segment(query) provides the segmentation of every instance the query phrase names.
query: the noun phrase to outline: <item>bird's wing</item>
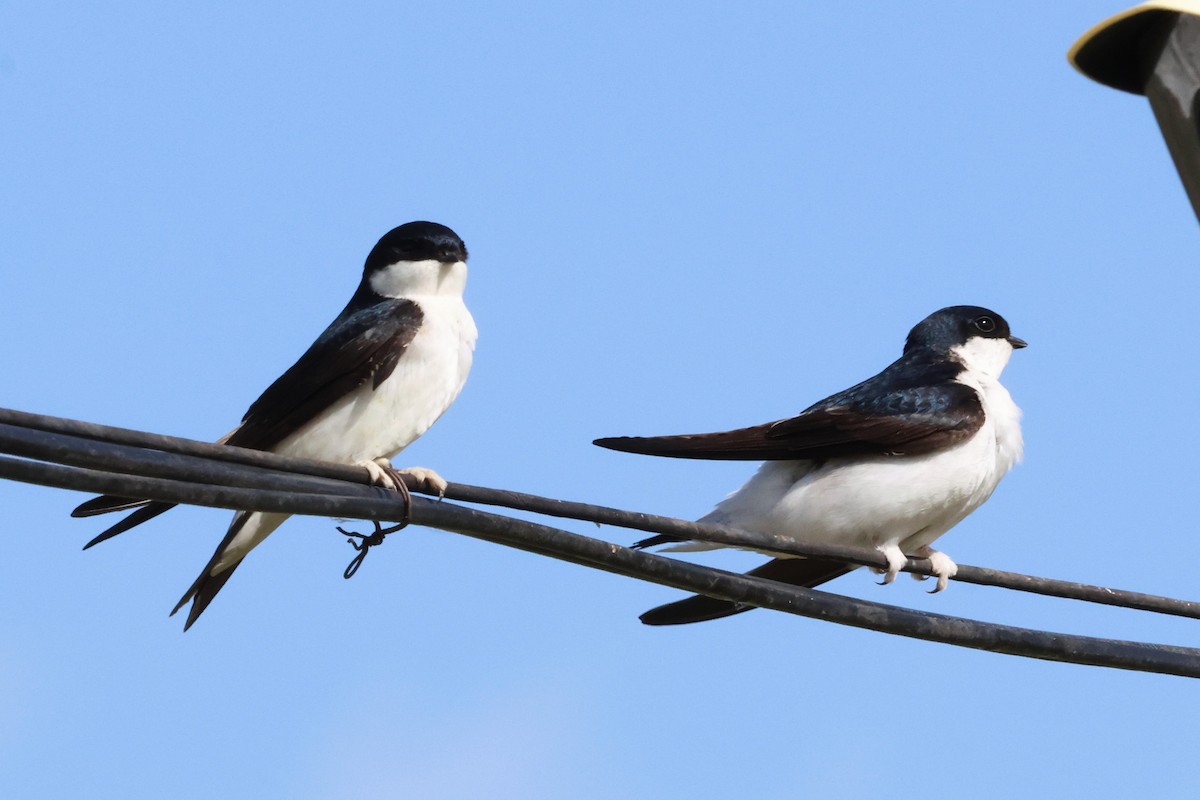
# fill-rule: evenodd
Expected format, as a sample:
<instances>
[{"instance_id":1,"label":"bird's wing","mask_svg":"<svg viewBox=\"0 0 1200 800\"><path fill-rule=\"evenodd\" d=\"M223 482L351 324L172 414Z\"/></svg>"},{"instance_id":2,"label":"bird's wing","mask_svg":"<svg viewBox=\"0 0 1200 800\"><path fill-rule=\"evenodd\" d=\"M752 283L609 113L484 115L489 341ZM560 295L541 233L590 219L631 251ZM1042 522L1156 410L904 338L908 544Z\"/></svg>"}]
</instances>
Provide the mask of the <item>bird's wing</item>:
<instances>
[{"instance_id":1,"label":"bird's wing","mask_svg":"<svg viewBox=\"0 0 1200 800\"><path fill-rule=\"evenodd\" d=\"M924 371L922 381L892 377L887 372L818 403L796 417L747 428L718 433L654 437L620 437L595 440L594 444L611 449L642 454L686 458L734 460L783 460L822 459L873 454L910 455L931 452L968 438L982 426L985 414L976 390L943 377L956 375L959 367L952 366L953 371Z\"/></svg>"},{"instance_id":2,"label":"bird's wing","mask_svg":"<svg viewBox=\"0 0 1200 800\"><path fill-rule=\"evenodd\" d=\"M405 350L415 336L423 318L420 306L408 299L389 299L338 319L321 335L301 358L272 384L249 408L240 427L229 437L228 444L262 450L270 450L318 416L335 402L369 380L375 389L392 373Z\"/></svg>"},{"instance_id":3,"label":"bird's wing","mask_svg":"<svg viewBox=\"0 0 1200 800\"><path fill-rule=\"evenodd\" d=\"M299 359L251 405L240 426L222 439L222 443L259 450L270 450L313 419L338 399L369 380L376 388L392 373L399 359L416 334L423 317L420 307L409 299L388 299L356 312L340 315ZM85 549L115 536L170 509L173 505L105 494L85 502L72 511L72 516L83 517L123 510L137 510L90 541Z\"/></svg>"}]
</instances>

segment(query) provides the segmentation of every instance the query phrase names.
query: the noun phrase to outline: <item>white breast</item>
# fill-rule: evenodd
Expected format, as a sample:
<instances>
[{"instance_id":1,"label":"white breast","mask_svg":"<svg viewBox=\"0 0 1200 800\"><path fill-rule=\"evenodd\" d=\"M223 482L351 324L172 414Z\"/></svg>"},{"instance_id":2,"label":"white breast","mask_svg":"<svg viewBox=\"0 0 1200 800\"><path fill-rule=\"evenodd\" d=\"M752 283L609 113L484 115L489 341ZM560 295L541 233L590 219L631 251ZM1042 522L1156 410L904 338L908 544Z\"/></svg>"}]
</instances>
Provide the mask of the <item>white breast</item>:
<instances>
[{"instance_id":1,"label":"white breast","mask_svg":"<svg viewBox=\"0 0 1200 800\"><path fill-rule=\"evenodd\" d=\"M420 306L423 316L420 329L405 351L392 374L376 389L368 382L283 442L275 451L281 454L343 462L353 462L395 455L418 438L446 411L462 389L470 369L477 333L473 319L460 296L436 294L409 298Z\"/></svg>"}]
</instances>

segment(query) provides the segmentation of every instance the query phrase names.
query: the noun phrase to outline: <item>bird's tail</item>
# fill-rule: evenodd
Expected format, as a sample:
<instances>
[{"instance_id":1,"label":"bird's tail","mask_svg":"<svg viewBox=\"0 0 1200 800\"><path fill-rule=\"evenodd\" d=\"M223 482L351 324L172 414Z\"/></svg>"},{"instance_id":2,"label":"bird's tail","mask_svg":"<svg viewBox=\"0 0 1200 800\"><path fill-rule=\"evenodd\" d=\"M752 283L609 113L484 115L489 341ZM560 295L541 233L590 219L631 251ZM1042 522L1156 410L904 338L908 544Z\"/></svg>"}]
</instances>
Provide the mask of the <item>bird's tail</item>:
<instances>
[{"instance_id":1,"label":"bird's tail","mask_svg":"<svg viewBox=\"0 0 1200 800\"><path fill-rule=\"evenodd\" d=\"M721 618L752 610L755 606L698 595L651 609L639 617L644 624L655 626L685 624ZM770 561L746 574L802 587L811 588L850 572L857 567L846 563L814 558L781 558Z\"/></svg>"},{"instance_id":2,"label":"bird's tail","mask_svg":"<svg viewBox=\"0 0 1200 800\"><path fill-rule=\"evenodd\" d=\"M183 631L189 629L221 590L248 553L288 518L290 514L239 511L235 515L225 536L200 574L171 612L172 616L191 600L192 604Z\"/></svg>"},{"instance_id":3,"label":"bird's tail","mask_svg":"<svg viewBox=\"0 0 1200 800\"><path fill-rule=\"evenodd\" d=\"M193 601L184 626L185 633L204 611L223 587L243 559L240 558L224 569L214 572L215 568L228 556L227 551L234 540L254 515L250 512L237 512L234 517L226 534L199 575L172 610L169 616L174 616L186 603Z\"/></svg>"},{"instance_id":4,"label":"bird's tail","mask_svg":"<svg viewBox=\"0 0 1200 800\"><path fill-rule=\"evenodd\" d=\"M192 601L183 631L187 631L209 605L240 564L241 560L215 575L211 574L211 570L218 558L220 549L190 587L170 613L173 617L187 602Z\"/></svg>"}]
</instances>

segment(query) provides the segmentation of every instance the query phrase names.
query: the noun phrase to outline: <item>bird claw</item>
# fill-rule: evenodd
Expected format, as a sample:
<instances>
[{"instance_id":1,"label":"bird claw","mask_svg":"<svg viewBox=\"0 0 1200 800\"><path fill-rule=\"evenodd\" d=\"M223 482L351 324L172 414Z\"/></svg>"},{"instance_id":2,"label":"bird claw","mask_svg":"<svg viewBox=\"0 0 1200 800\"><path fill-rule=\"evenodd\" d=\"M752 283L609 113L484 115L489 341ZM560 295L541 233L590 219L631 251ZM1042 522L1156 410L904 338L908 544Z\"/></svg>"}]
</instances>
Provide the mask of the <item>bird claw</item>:
<instances>
[{"instance_id":1,"label":"bird claw","mask_svg":"<svg viewBox=\"0 0 1200 800\"><path fill-rule=\"evenodd\" d=\"M402 524L406 524L410 521L412 500L410 491L404 478L406 471L397 470L391 466L390 461L386 458L378 458L373 460L361 461L357 465L366 469L370 477L370 483L399 493L404 501L404 513L401 518Z\"/></svg>"},{"instance_id":2,"label":"bird claw","mask_svg":"<svg viewBox=\"0 0 1200 800\"><path fill-rule=\"evenodd\" d=\"M449 483L432 469L421 467L409 467L398 471L400 475L405 475L414 478L419 486L426 490L436 493L439 499L444 498Z\"/></svg>"},{"instance_id":3,"label":"bird claw","mask_svg":"<svg viewBox=\"0 0 1200 800\"><path fill-rule=\"evenodd\" d=\"M915 556L929 559L933 576L937 578L936 586L928 592L931 594L938 593L947 588L949 579L953 578L957 572L958 566L949 556L926 545L916 551ZM924 579L929 576L920 576Z\"/></svg>"},{"instance_id":4,"label":"bird claw","mask_svg":"<svg viewBox=\"0 0 1200 800\"><path fill-rule=\"evenodd\" d=\"M382 457L358 463L369 472L372 484L399 491L407 489L406 477L412 479L419 488L438 494L439 499L443 498L448 487L448 482L432 469L421 467L413 467L397 469L392 466L389 459Z\"/></svg>"},{"instance_id":5,"label":"bird claw","mask_svg":"<svg viewBox=\"0 0 1200 800\"><path fill-rule=\"evenodd\" d=\"M907 564L907 557L896 544L891 544L875 548L883 554L888 563L887 570L873 568L876 572L884 575L883 580L879 582L879 586L891 584L899 573Z\"/></svg>"},{"instance_id":6,"label":"bird claw","mask_svg":"<svg viewBox=\"0 0 1200 800\"><path fill-rule=\"evenodd\" d=\"M362 460L357 464L367 470L371 484L395 491L399 491L399 486L404 484L399 478L397 471L393 469L387 459Z\"/></svg>"},{"instance_id":7,"label":"bird claw","mask_svg":"<svg viewBox=\"0 0 1200 800\"><path fill-rule=\"evenodd\" d=\"M935 587L928 592L932 595L947 588L949 580L956 575L958 567L949 556L926 545L914 552L912 556L929 560L932 574L937 580ZM907 564L908 558L896 544L879 546L876 549L883 554L888 563L887 569L872 567L873 572L884 575L884 579L878 583L884 585L892 583L897 575ZM912 572L912 578L921 581L927 580L930 576Z\"/></svg>"}]
</instances>

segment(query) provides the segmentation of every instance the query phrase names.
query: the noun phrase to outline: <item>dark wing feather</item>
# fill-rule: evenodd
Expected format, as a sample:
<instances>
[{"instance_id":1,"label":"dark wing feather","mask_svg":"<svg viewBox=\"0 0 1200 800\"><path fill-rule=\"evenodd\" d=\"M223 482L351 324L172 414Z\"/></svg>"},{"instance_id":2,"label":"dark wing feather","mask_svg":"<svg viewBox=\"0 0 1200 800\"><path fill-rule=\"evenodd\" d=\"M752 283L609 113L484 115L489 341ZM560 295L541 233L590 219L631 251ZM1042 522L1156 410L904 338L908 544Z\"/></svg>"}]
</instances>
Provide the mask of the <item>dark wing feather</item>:
<instances>
[{"instance_id":1,"label":"dark wing feather","mask_svg":"<svg viewBox=\"0 0 1200 800\"><path fill-rule=\"evenodd\" d=\"M649 537L637 541L630 545L631 549L644 549L661 545L666 544L683 542L688 540L682 537L668 534L660 534Z\"/></svg>"},{"instance_id":2,"label":"dark wing feather","mask_svg":"<svg viewBox=\"0 0 1200 800\"><path fill-rule=\"evenodd\" d=\"M145 505L150 501L122 497L115 495L101 495L93 498L77 506L71 513L72 517L80 518L118 511L131 510Z\"/></svg>"},{"instance_id":3,"label":"dark wing feather","mask_svg":"<svg viewBox=\"0 0 1200 800\"><path fill-rule=\"evenodd\" d=\"M228 444L268 451L311 421L335 402L369 380L376 388L393 372L399 359L419 328L423 315L417 303L406 299L390 299L350 314L344 313L320 336L303 356L265 391L249 408L240 427L229 437Z\"/></svg>"},{"instance_id":4,"label":"dark wing feather","mask_svg":"<svg viewBox=\"0 0 1200 800\"><path fill-rule=\"evenodd\" d=\"M251 405L240 426L225 439L224 443L253 449L270 450L313 419L338 399L369 380L377 387L393 372L400 357L419 329L423 314L415 302L404 299L386 299L359 311L344 310L304 354ZM133 513L92 540L85 548L106 540L166 511L174 505L108 495L85 501L71 513L77 517L134 509Z\"/></svg>"},{"instance_id":5,"label":"dark wing feather","mask_svg":"<svg viewBox=\"0 0 1200 800\"><path fill-rule=\"evenodd\" d=\"M766 437L771 424L718 433L649 437L618 437L595 439L594 444L608 449L641 454L680 458L760 461L798 458L788 448L772 442Z\"/></svg>"},{"instance_id":6,"label":"dark wing feather","mask_svg":"<svg viewBox=\"0 0 1200 800\"><path fill-rule=\"evenodd\" d=\"M97 544L101 543L166 512L178 504L163 502L147 502L91 540L83 546L84 551ZM95 500L102 500L111 496L106 495ZM118 502L122 498L112 498Z\"/></svg>"},{"instance_id":7,"label":"dark wing feather","mask_svg":"<svg viewBox=\"0 0 1200 800\"><path fill-rule=\"evenodd\" d=\"M85 517L127 510L140 509L87 543L82 549L86 549L119 534L168 510L176 505L172 503L152 502L148 500L127 498L116 495L102 495L80 504L71 513L72 517ZM217 440L217 444L226 444L232 432Z\"/></svg>"},{"instance_id":8,"label":"dark wing feather","mask_svg":"<svg viewBox=\"0 0 1200 800\"><path fill-rule=\"evenodd\" d=\"M751 610L756 606L731 602L699 595L654 608L641 615L640 619L644 624L657 626L694 623L729 616ZM774 559L746 574L803 587L811 588L852 571L856 567L841 562L804 558Z\"/></svg>"},{"instance_id":9,"label":"dark wing feather","mask_svg":"<svg viewBox=\"0 0 1200 800\"><path fill-rule=\"evenodd\" d=\"M983 408L975 390L953 381L963 367L953 362L929 360L926 364L910 355L868 381L819 402L796 417L768 424L719 433L656 437L620 437L595 440L595 444L614 450L670 457L733 460L816 460L869 454L914 455L939 449L970 437L984 422Z\"/></svg>"}]
</instances>

